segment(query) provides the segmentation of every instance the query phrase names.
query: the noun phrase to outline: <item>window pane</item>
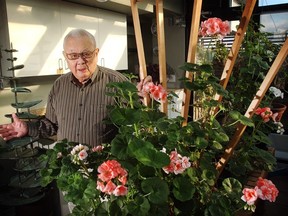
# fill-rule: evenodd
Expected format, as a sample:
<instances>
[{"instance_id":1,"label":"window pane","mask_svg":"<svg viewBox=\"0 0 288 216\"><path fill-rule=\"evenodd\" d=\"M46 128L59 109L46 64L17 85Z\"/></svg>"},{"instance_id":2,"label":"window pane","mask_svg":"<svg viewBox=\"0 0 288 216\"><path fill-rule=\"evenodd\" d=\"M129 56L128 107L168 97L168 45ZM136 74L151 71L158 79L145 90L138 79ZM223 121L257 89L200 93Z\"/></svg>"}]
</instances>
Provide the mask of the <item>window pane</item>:
<instances>
[{"instance_id":1,"label":"window pane","mask_svg":"<svg viewBox=\"0 0 288 216\"><path fill-rule=\"evenodd\" d=\"M260 15L260 23L265 26L260 30L267 32L276 33L283 33L287 32L288 28L288 21L287 23L288 17L288 12L284 12L282 13L274 13L264 14Z\"/></svg>"},{"instance_id":2,"label":"window pane","mask_svg":"<svg viewBox=\"0 0 288 216\"><path fill-rule=\"evenodd\" d=\"M272 5L283 4L288 3L288 0L259 0L259 6L265 6Z\"/></svg>"}]
</instances>

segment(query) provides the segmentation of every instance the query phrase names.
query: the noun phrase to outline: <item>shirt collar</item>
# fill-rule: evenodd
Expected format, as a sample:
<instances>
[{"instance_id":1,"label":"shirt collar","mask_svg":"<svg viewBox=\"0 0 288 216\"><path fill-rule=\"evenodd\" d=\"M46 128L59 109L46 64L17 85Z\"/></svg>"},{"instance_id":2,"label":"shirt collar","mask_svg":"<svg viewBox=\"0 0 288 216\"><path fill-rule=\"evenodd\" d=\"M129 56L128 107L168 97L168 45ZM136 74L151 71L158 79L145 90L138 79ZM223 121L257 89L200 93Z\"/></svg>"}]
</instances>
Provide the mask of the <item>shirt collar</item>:
<instances>
[{"instance_id":1,"label":"shirt collar","mask_svg":"<svg viewBox=\"0 0 288 216\"><path fill-rule=\"evenodd\" d=\"M95 71L89 79L83 84L81 84L78 80L73 74L72 72L71 75L71 82L76 85L80 87L86 86L93 82L94 82L94 79L95 81L97 75L99 71L99 66L98 68L97 66Z\"/></svg>"}]
</instances>

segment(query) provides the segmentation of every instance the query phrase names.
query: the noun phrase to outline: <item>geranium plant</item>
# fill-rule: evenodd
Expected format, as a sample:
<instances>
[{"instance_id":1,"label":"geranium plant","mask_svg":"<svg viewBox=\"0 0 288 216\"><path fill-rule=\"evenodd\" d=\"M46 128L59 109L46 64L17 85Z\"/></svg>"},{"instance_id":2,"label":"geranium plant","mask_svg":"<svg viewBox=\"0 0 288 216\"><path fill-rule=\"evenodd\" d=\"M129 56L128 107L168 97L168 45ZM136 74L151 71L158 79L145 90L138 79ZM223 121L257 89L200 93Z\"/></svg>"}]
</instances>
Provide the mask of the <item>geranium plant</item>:
<instances>
[{"instance_id":1,"label":"geranium plant","mask_svg":"<svg viewBox=\"0 0 288 216\"><path fill-rule=\"evenodd\" d=\"M217 118L221 123L230 138L236 131L230 128L225 128L225 125L231 125L235 120L231 118L231 111L235 111L244 114L249 106L257 90L258 90L279 50L280 46L271 42L268 38L269 33L258 31L259 26L255 23L251 22L249 25L236 60L227 88L228 96L224 97L222 101L221 106L225 107ZM239 144L235 150L225 169L233 176L239 179L241 175L244 180L250 171L258 170L272 171L276 164L276 159L267 149L271 146L271 142L268 136L270 133L275 132L282 134L284 133L283 125L279 120L281 114L276 111L272 110L272 102L275 97L279 97L282 93L272 87L264 98L252 118L253 126L247 128L242 136ZM214 70L214 74L220 77L222 74L229 49L220 40L228 34L221 30L218 26L228 24L216 18L211 18L201 23L200 36L205 38L210 37L213 50L213 58L204 62L210 64ZM199 50L205 51L209 50L209 45L208 48ZM198 98L202 95L196 95Z\"/></svg>"},{"instance_id":2,"label":"geranium plant","mask_svg":"<svg viewBox=\"0 0 288 216\"><path fill-rule=\"evenodd\" d=\"M41 170L42 184L46 185L55 180L60 190L64 192L66 201L71 202L75 205L72 215L178 215L233 215L240 209L244 208L246 201L241 199L244 182L235 178L220 178L216 166L217 161L224 150L229 138L225 131L211 111L220 106L220 111L224 108L212 98L215 92L224 96L228 93L218 84L219 80L213 75L212 68L208 65L199 65L187 63L181 68L195 74L197 78L194 82L183 79L185 87L202 95L202 101L195 102L195 106L201 106L203 113L199 120L189 122L183 127L183 117L169 118L158 109L160 100L167 100L167 92L162 86L151 83L144 86L143 91L138 92L136 86L130 82L110 83L107 87L113 89L108 94L115 99L116 105L109 108L109 118L106 123L115 125L118 129L118 133L111 143L104 143L100 146L92 148L84 144L74 143L64 140L58 142L53 149L48 150L42 159L48 162L46 168ZM231 112L231 118L238 122L252 126L253 122L237 112ZM141 103L141 97L144 93L150 95L152 101L148 107Z\"/></svg>"},{"instance_id":3,"label":"geranium plant","mask_svg":"<svg viewBox=\"0 0 288 216\"><path fill-rule=\"evenodd\" d=\"M65 200L75 205L72 215L137 215L141 216L150 215L209 215L213 216L226 215L234 215L240 210L245 209L255 211L254 205L257 198L274 201L278 194L276 187L266 179L259 179L257 186L253 189L245 187L246 180L245 175L255 167L263 167L267 170L272 170L275 163L275 157L266 151L254 151L255 145L254 141L260 137L259 128L272 120L275 115L267 108L259 107L254 118L250 119L242 115L243 107L231 106L231 101L238 101L233 91L226 91L219 83L219 79L215 75L211 64L196 64L186 63L180 68L193 74L193 82L185 78L182 80L185 88L195 93L196 97L192 105L201 111L198 119L183 124L184 118L180 117L170 118L159 110L160 101L169 102L169 93L160 85L149 83L143 86L141 91L131 82L111 83L107 85L107 94L115 99L115 106L108 107L109 114L106 124L112 124L117 128L118 132L111 142L92 148L82 143L74 143L67 140L58 141L53 149L49 149L42 159L47 162L47 166L41 170L42 185L46 185L55 180L59 188L64 194ZM227 169L231 173L221 173L216 169L216 165L223 154L235 129L237 122L249 127L248 133L254 140L247 145L241 145L232 156ZM203 36L215 36L221 39L230 31L228 23L217 18L213 18L201 24ZM141 102L144 95L150 95L151 102L147 107ZM255 164L254 158L261 154L262 164ZM222 101L215 101L215 94L221 95Z\"/></svg>"}]
</instances>

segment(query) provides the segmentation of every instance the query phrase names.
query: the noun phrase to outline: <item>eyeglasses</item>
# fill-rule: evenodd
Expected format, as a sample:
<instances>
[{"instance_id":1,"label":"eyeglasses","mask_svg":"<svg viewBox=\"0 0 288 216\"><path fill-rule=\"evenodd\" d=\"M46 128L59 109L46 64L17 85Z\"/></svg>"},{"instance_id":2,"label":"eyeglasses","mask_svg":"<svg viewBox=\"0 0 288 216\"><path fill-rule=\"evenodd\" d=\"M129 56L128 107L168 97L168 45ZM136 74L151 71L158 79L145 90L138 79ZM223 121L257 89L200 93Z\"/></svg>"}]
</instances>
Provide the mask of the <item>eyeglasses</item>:
<instances>
[{"instance_id":1,"label":"eyeglasses","mask_svg":"<svg viewBox=\"0 0 288 216\"><path fill-rule=\"evenodd\" d=\"M93 51L87 51L80 53L65 53L68 59L71 60L75 60L79 58L80 57L84 59L88 59L92 57L96 49Z\"/></svg>"}]
</instances>

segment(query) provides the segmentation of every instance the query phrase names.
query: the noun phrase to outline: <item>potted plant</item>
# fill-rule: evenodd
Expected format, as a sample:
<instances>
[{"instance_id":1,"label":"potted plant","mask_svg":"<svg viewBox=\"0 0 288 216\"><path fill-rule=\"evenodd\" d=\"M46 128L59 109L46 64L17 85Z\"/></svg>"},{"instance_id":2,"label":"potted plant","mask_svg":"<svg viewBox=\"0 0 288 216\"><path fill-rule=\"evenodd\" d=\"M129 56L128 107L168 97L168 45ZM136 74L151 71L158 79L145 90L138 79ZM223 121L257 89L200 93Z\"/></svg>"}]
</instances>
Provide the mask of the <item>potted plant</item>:
<instances>
[{"instance_id":1,"label":"potted plant","mask_svg":"<svg viewBox=\"0 0 288 216\"><path fill-rule=\"evenodd\" d=\"M259 31L261 26L252 21L248 26L246 34L242 43L242 46L238 54L227 88L228 96L223 97L222 104L225 108L217 118L223 126L231 124L231 119L229 113L232 110L237 111L243 115L249 106L255 94L259 88L280 49L280 45L274 44L269 40L269 33ZM276 91L281 91L275 87L271 86L270 90L264 98L258 108L258 112L253 117L254 127L248 127L244 133L226 169L239 177L242 176L245 178L249 172L259 169L267 171L272 171L276 163L276 158L267 151L267 147L271 146L271 142L268 136L271 132L275 132L283 133L283 125L280 121L281 114L280 110L275 109L276 104L281 96ZM212 66L215 74L219 77L219 71L223 72L224 64L229 50L218 38L213 49L213 60L209 62ZM233 134L234 130L230 128L227 132L229 137ZM211 34L209 36L215 38L214 32L210 30ZM210 25L207 25L207 28L218 29ZM260 116L270 116L264 119ZM265 110L262 112L259 110Z\"/></svg>"},{"instance_id":2,"label":"potted plant","mask_svg":"<svg viewBox=\"0 0 288 216\"><path fill-rule=\"evenodd\" d=\"M253 199L249 198L251 191L244 188L242 180L230 177L219 179L215 164L227 145L229 138L223 127L217 120L216 115L211 115L211 111L219 105L213 98L215 92L224 96L228 94L219 83L218 78L214 76L211 66L186 63L182 68L196 74L197 79L191 83L188 79L183 80L185 87L202 95L201 100L195 102L194 106L201 106L203 113L202 118L182 126L184 119L180 117L170 119L158 110L159 100L167 100L167 92L162 86L150 83L145 86L142 92L138 92L136 86L130 82L116 83L111 83L107 86L115 90L108 93L116 100L117 105L110 108L108 123L118 127L119 132L111 143L105 143L101 146L94 148L78 143L72 143L67 140L59 141L53 149L48 150L42 159L48 162L46 168L41 170L42 184L46 185L55 179L58 186L65 194L65 199L75 205L72 215L192 215L234 215L240 209L247 208L251 210L255 210L254 201L261 196L256 195L259 188L254 188ZM253 122L246 118L236 111L231 111L231 117L234 121L253 126ZM140 101L139 94L149 94L152 101L150 106L144 106ZM274 202L278 192L273 183L268 183L273 189L272 197Z\"/></svg>"},{"instance_id":3,"label":"potted plant","mask_svg":"<svg viewBox=\"0 0 288 216\"><path fill-rule=\"evenodd\" d=\"M259 128L268 128L266 123L274 116L269 110L260 108L253 119L246 118L242 113L244 106L232 106L230 102L240 100L237 96L239 92L224 89L219 83L219 78L215 75L211 64L196 64L186 63L180 68L193 74L194 80L182 79L183 86L197 95L193 105L201 110L201 116L197 120L189 122L183 127L183 117L169 118L159 111L160 100L169 102L170 96L162 86L151 83L146 84L142 91L138 92L137 87L131 82L111 83L106 86L112 90L108 94L115 99L116 105L109 108L109 117L105 123L112 124L118 128L118 133L111 143L105 143L94 148L78 143L74 143L64 140L57 142L53 149L49 149L42 159L47 162L47 166L41 170L42 185L46 185L55 180L59 188L64 194L65 200L75 205L72 215L178 215L236 215L239 211L244 209L254 211L257 198L274 202L278 194L278 190L271 181L260 178L254 188L245 188L246 178L249 171L256 167L272 171L276 159L266 151L259 148L255 145L255 140L265 140L265 133ZM248 136L244 137L242 141L250 141L245 145L240 145L227 167L228 173L219 173L215 166L225 150L238 122L248 126ZM148 107L142 104L140 96L145 94L151 97L151 103ZM219 102L213 99L216 93L222 96L223 100ZM259 60L252 55L253 62ZM219 24L219 19L213 19ZM217 107L218 112L214 112Z\"/></svg>"}]
</instances>

